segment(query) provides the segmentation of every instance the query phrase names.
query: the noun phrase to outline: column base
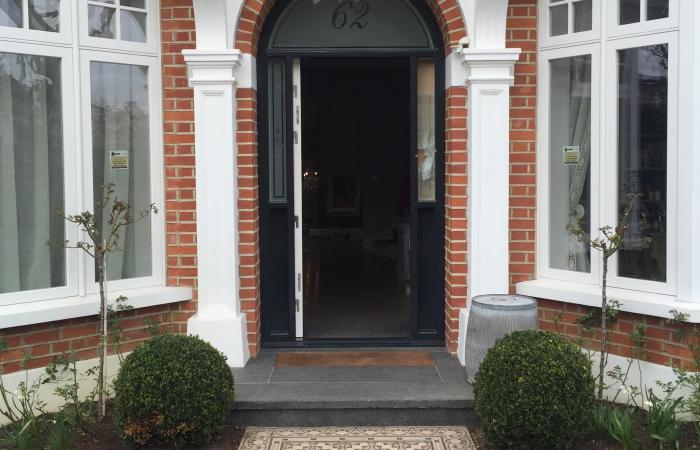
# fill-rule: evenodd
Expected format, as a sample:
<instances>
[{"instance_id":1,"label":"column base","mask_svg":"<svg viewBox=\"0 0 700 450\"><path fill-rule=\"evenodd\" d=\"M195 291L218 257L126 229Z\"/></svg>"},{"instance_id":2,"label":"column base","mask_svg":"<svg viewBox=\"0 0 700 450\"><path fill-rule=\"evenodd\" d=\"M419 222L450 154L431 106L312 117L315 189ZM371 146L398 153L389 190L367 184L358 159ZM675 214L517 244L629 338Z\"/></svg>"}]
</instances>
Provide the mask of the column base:
<instances>
[{"instance_id":1,"label":"column base","mask_svg":"<svg viewBox=\"0 0 700 450\"><path fill-rule=\"evenodd\" d=\"M189 335L196 335L208 342L227 357L227 362L230 367L244 367L250 357L247 341L247 334L245 316L228 310L207 310L198 312L188 320L187 329Z\"/></svg>"}]
</instances>

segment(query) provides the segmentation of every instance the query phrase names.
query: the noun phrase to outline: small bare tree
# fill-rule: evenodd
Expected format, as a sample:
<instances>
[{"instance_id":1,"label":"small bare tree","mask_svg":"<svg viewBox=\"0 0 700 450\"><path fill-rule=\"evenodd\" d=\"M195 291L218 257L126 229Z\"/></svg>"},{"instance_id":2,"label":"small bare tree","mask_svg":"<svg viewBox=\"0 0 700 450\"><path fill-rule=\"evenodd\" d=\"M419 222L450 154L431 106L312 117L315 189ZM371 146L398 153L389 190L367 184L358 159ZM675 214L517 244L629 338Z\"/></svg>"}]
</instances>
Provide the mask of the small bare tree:
<instances>
[{"instance_id":1,"label":"small bare tree","mask_svg":"<svg viewBox=\"0 0 700 450\"><path fill-rule=\"evenodd\" d=\"M634 205L641 196L638 192L627 195L628 201L616 227L606 226L599 229L601 236L593 238L586 232L577 226L567 226L568 231L576 236L579 241L602 253L603 262L602 281L601 314L600 322L601 332L600 353L597 396L599 401L602 400L604 381L605 368L607 364L608 334L608 316L610 303L607 296L607 272L610 258L624 245L626 249L637 250L647 247L652 239L648 237L641 237L638 242L630 247L625 241L629 226L629 218Z\"/></svg>"},{"instance_id":2,"label":"small bare tree","mask_svg":"<svg viewBox=\"0 0 700 450\"><path fill-rule=\"evenodd\" d=\"M98 222L98 218L93 212L85 211L76 215L65 215L63 211L58 212L68 222L78 225L87 236L88 240L72 243L65 241L59 245L65 248L73 248L82 250L95 261L100 293L99 328L100 337L99 350L98 383L98 411L99 419L105 418L106 410L107 376L105 368L105 362L107 354L108 321L109 315L112 309L108 303L107 295L107 257L109 253L121 251L119 242L123 229L139 222L147 217L152 213L157 214L158 210L154 203L150 204L148 209L140 211L134 215L131 208L127 203L116 196L114 183L110 183L103 186L103 196L101 202L96 202L95 207L103 210L103 217L101 221L105 226ZM56 245L50 242L49 245Z\"/></svg>"}]
</instances>

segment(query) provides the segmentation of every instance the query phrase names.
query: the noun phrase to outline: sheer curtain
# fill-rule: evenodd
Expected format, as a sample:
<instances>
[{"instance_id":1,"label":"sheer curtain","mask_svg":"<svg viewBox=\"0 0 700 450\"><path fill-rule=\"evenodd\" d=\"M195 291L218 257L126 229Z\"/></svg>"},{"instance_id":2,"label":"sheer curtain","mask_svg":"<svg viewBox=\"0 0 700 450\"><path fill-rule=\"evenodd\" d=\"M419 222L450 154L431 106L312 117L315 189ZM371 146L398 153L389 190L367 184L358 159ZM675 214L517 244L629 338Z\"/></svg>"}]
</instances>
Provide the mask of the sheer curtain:
<instances>
[{"instance_id":1,"label":"sheer curtain","mask_svg":"<svg viewBox=\"0 0 700 450\"><path fill-rule=\"evenodd\" d=\"M550 267L561 270L584 272L590 272L589 247L578 241L576 236L568 231L572 227L590 233L591 222L590 213L590 173L589 168L591 149L591 55L583 55L550 60L551 73L549 102L550 106L549 122L550 146L550 185L549 189L550 203L549 225L550 245Z\"/></svg>"},{"instance_id":2,"label":"sheer curtain","mask_svg":"<svg viewBox=\"0 0 700 450\"><path fill-rule=\"evenodd\" d=\"M418 60L417 67L417 82L418 86L417 103L417 140L419 169L418 174L418 200L423 201L430 201L435 200L435 155L436 151L435 138L435 100L434 67L433 60Z\"/></svg>"},{"instance_id":3,"label":"sheer curtain","mask_svg":"<svg viewBox=\"0 0 700 450\"><path fill-rule=\"evenodd\" d=\"M590 60L586 58L574 58L572 65L572 91L570 108L572 124L570 128L570 139L571 145L579 146L579 163L573 167L569 189L569 224L575 228L581 228L590 230L590 211L585 210L590 205L589 201L585 206L581 202L585 187L589 182L589 167L591 148L590 144L591 120L591 106L590 89L591 71ZM586 272L590 271L589 250L575 235L569 233L568 240L568 269Z\"/></svg>"},{"instance_id":4,"label":"sheer curtain","mask_svg":"<svg viewBox=\"0 0 700 450\"><path fill-rule=\"evenodd\" d=\"M123 64L91 62L91 83L94 199L97 204L103 197L103 186L113 182L116 197L129 203L135 216L140 211L147 209L150 204L148 90L147 67ZM119 242L120 251L110 254L107 263L108 279L114 280L147 276L151 275L151 243L150 222L148 218L122 230ZM100 206L96 204L95 209L97 219L103 230L110 227ZM127 155L127 164L113 164L112 154Z\"/></svg>"},{"instance_id":5,"label":"sheer curtain","mask_svg":"<svg viewBox=\"0 0 700 450\"><path fill-rule=\"evenodd\" d=\"M60 242L64 240L64 226L62 218L54 211L63 207L63 163L60 79L60 59L54 58L0 52L0 293L46 288L65 285L65 250L47 246L48 241Z\"/></svg>"}]
</instances>

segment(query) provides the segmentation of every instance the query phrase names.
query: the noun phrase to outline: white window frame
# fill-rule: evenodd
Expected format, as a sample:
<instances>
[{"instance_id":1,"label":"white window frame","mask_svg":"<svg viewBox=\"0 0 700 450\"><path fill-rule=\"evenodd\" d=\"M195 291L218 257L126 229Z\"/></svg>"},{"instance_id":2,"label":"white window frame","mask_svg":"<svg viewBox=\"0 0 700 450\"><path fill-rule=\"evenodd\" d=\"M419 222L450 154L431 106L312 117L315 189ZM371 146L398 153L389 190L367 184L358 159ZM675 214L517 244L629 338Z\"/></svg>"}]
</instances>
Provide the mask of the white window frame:
<instances>
[{"instance_id":1,"label":"white window frame","mask_svg":"<svg viewBox=\"0 0 700 450\"><path fill-rule=\"evenodd\" d=\"M191 298L191 289L166 288L164 164L163 157L162 90L159 18L159 0L146 0L148 19L147 43L143 43L91 37L87 40L87 1L61 0L60 33L0 26L0 51L61 58L61 86L64 163L64 209L67 214L76 214L85 210L93 211L90 61L95 61L148 66L150 180L151 200L160 209L159 214L151 216L152 271L150 276L109 282L110 297L122 292L141 306L160 304ZM79 249L65 249L66 286L0 294L0 306L12 306L12 318L7 318L14 326L50 320L50 311L62 310L66 318L84 314L85 308L95 302L98 285L94 278L94 261ZM80 232L77 226L66 223L66 239L72 243L88 240L86 233ZM38 307L47 314L36 320L32 319ZM78 16L84 13L80 21L74 22ZM0 324L5 318L0 313ZM37 307L39 301L46 306Z\"/></svg>"},{"instance_id":2,"label":"white window frame","mask_svg":"<svg viewBox=\"0 0 700 450\"><path fill-rule=\"evenodd\" d=\"M591 249L591 273L583 273L549 268L549 194L549 156L550 60L560 58L585 54L592 54L592 77L591 194L591 232L593 237L598 236L598 228L618 222L617 199L617 160L619 150L617 140L617 50L665 43L669 44L669 74L667 172L667 240L666 279L664 283L617 276L617 260L614 256L609 263L608 285L622 297L644 297L646 303L666 304L677 301L681 292L689 291L679 284L679 259L686 255L678 247L682 220L690 219L681 217L678 205L680 195L678 179L685 176L683 168L679 167L680 150L687 152L692 151L690 144L679 148L679 142L688 143L687 139L678 133L687 131L680 121L679 108L688 109L679 96L680 89L692 82L691 77L682 78L680 63L681 44L690 31L679 30L680 18L691 10L693 5L677 0L670 0L668 18L645 21L621 26L617 24L618 0L594 1L593 28L598 32L573 33L553 37L549 37L549 0L540 0L539 38L538 67L537 221L537 280L523 283L517 291L530 296L542 291L542 297L566 301L568 297L575 298L574 292L581 292L594 286L599 287L602 268L600 253ZM563 286L570 286L567 296L563 296ZM646 0L642 0L643 16L645 20ZM686 27L692 23L690 19L683 22Z\"/></svg>"},{"instance_id":3,"label":"white window frame","mask_svg":"<svg viewBox=\"0 0 700 450\"><path fill-rule=\"evenodd\" d=\"M154 54L158 52L160 40L160 31L158 26L160 14L159 13L159 6L160 2L157 0L145 0L145 8L147 15L147 27L146 42L138 42L121 40L120 13L120 9L141 11L142 10L119 5L117 0L115 0L115 4L108 4L98 0L78 0L78 10L80 27L79 34L79 41L82 48L89 47L97 49L123 51L132 53ZM90 36L88 30L88 9L89 5L103 6L115 8L117 11L115 19L115 38L106 38Z\"/></svg>"},{"instance_id":4,"label":"white window frame","mask_svg":"<svg viewBox=\"0 0 700 450\"><path fill-rule=\"evenodd\" d=\"M550 0L540 0L539 6L538 23L539 30L538 34L541 47L568 45L598 40L600 35L601 17L601 7L600 2L609 0L592 0L592 29L588 31L577 32L573 32L574 20L574 9L573 5L578 0L560 0L555 3ZM568 33L556 36L551 36L551 20L550 7L568 4Z\"/></svg>"},{"instance_id":5,"label":"white window frame","mask_svg":"<svg viewBox=\"0 0 700 450\"><path fill-rule=\"evenodd\" d=\"M590 195L591 202L590 210L592 233L595 233L600 217L600 192L594 188L600 184L600 145L599 113L600 109L600 80L597 75L600 71L600 44L587 44L566 48L561 48L539 53L538 72L538 98L542 99L538 112L538 137L536 161L539 173L537 195L537 241L546 245L538 245L538 273L539 277L586 283L597 283L600 273L600 262L593 250L590 258L591 270L587 273L552 268L550 264L550 164L550 104L551 78L550 61L558 59L587 55L591 55L591 152L589 165L591 190Z\"/></svg>"},{"instance_id":6,"label":"white window frame","mask_svg":"<svg viewBox=\"0 0 700 450\"><path fill-rule=\"evenodd\" d=\"M75 96L73 84L74 76L73 55L70 48L58 46L48 46L32 43L0 41L2 44L0 52L7 53L23 54L61 58L61 94L63 149L64 211L71 213L77 211L78 205L77 198L76 171L78 156L76 151L75 120L77 110L74 101ZM78 294L79 281L79 256L76 250L65 250L66 286L10 292L0 294L0 306L69 296ZM78 238L78 228L66 222L65 227L65 239L75 242Z\"/></svg>"},{"instance_id":7,"label":"white window frame","mask_svg":"<svg viewBox=\"0 0 700 450\"><path fill-rule=\"evenodd\" d=\"M82 102L82 120L84 125L82 130L83 148L83 175L86 186L92 186L93 173L92 148L92 132L90 66L91 61L148 67L149 145L149 166L151 201L160 209L159 214L150 216L151 232L151 250L152 270L150 276L110 281L108 282L110 289L125 290L158 285L164 283L164 220L162 219L164 202L163 191L163 169L161 101L160 60L154 57L89 50L80 50ZM94 274L95 266L93 258L87 258L85 262L86 290L87 294L99 292L98 282L90 279L89 274ZM87 187L83 192L84 205L94 205L93 189Z\"/></svg>"},{"instance_id":8,"label":"white window frame","mask_svg":"<svg viewBox=\"0 0 700 450\"><path fill-rule=\"evenodd\" d=\"M30 29L28 21L28 0L23 0L23 25L21 28L13 27L0 26L0 38L17 39L29 40L33 42L40 41L55 44L57 43L70 44L72 37L73 17L71 9L71 2L75 0L61 0L59 10L59 31L55 32Z\"/></svg>"},{"instance_id":9,"label":"white window frame","mask_svg":"<svg viewBox=\"0 0 700 450\"><path fill-rule=\"evenodd\" d=\"M624 37L628 37L635 34L643 34L670 29L677 28L679 20L679 0L669 0L669 15L667 18L647 20L647 0L640 0L640 21L634 23L619 25L619 0L608 0L606 16L607 20L607 38Z\"/></svg>"},{"instance_id":10,"label":"white window frame","mask_svg":"<svg viewBox=\"0 0 700 450\"><path fill-rule=\"evenodd\" d=\"M615 40L607 44L607 73L606 109L607 121L606 133L605 176L602 189L605 194L605 224L615 224L619 221L618 188L618 128L617 124L618 110L618 50L629 49L667 43L669 52L668 72L667 167L666 264L666 283L618 276L618 254L611 257L608 278L610 286L628 289L645 291L668 295L676 295L677 259L677 235L678 213L677 207L678 173L677 143L678 137L678 40L677 33L660 33Z\"/></svg>"}]
</instances>

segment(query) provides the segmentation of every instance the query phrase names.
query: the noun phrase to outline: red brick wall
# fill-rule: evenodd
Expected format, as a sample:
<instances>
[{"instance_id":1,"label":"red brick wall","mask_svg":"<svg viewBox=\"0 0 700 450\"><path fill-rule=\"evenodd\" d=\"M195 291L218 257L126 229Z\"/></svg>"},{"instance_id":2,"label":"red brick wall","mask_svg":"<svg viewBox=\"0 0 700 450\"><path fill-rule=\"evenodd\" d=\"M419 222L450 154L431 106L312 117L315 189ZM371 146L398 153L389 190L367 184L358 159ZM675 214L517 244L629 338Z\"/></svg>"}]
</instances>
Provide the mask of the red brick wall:
<instances>
[{"instance_id":1,"label":"red brick wall","mask_svg":"<svg viewBox=\"0 0 700 450\"><path fill-rule=\"evenodd\" d=\"M246 316L249 349L252 356L257 355L260 345L260 272L259 249L258 157L257 140L257 101L256 92L253 88L237 89L237 139L238 151L239 219L240 285L241 310Z\"/></svg>"},{"instance_id":2,"label":"red brick wall","mask_svg":"<svg viewBox=\"0 0 700 450\"><path fill-rule=\"evenodd\" d=\"M515 82L511 89L510 112L510 241L509 255L511 292L517 282L531 279L535 272L535 240L536 186L535 166L536 154L536 91L537 31L536 0L510 0L508 9L506 45L513 48L521 48L522 52L515 69Z\"/></svg>"},{"instance_id":3,"label":"red brick wall","mask_svg":"<svg viewBox=\"0 0 700 450\"><path fill-rule=\"evenodd\" d=\"M637 356L634 345L630 338L635 321L646 325L646 344L641 359L658 364L673 366L693 367L692 355L688 347L686 338L679 339L675 332L682 328L689 339L697 340L698 326L691 324L686 324L677 326L666 324L665 319L624 312L620 312L616 322L611 326L612 338L610 352L625 357ZM548 300L538 300L540 327L547 330L555 331L566 336L574 341L580 341L582 328L576 321L594 309L592 308ZM594 350L598 350L600 335L598 331L591 343Z\"/></svg>"},{"instance_id":4,"label":"red brick wall","mask_svg":"<svg viewBox=\"0 0 700 450\"><path fill-rule=\"evenodd\" d=\"M194 301L184 302L177 306L175 317L180 332L186 332L186 321L196 310L196 288L197 284L196 245L195 161L194 150L194 110L192 89L188 87L186 66L181 51L195 47L195 33L194 14L191 0L161 0L161 21L163 100L165 183L166 202L167 286L192 286L194 293Z\"/></svg>"},{"instance_id":5,"label":"red brick wall","mask_svg":"<svg viewBox=\"0 0 700 450\"><path fill-rule=\"evenodd\" d=\"M446 104L445 169L445 276L445 340L450 351L456 351L457 340L459 329L459 310L467 305L467 143L467 87L449 87L446 92Z\"/></svg>"},{"instance_id":6,"label":"red brick wall","mask_svg":"<svg viewBox=\"0 0 700 450\"><path fill-rule=\"evenodd\" d=\"M98 328L99 322L95 316L53 322L19 327L2 330L2 335L10 348L7 352L0 352L0 364L4 374L20 371L24 368L30 369L44 367L53 361L59 355L73 355L79 360L97 358L99 341ZM146 324L150 322L159 323L161 332L173 331L172 332L184 331L178 323L175 317L178 313L178 305L161 305L121 313L123 332L121 348L122 352L129 352L151 336ZM25 355L32 357L24 365ZM114 348L110 347L110 354L114 354Z\"/></svg>"}]
</instances>

